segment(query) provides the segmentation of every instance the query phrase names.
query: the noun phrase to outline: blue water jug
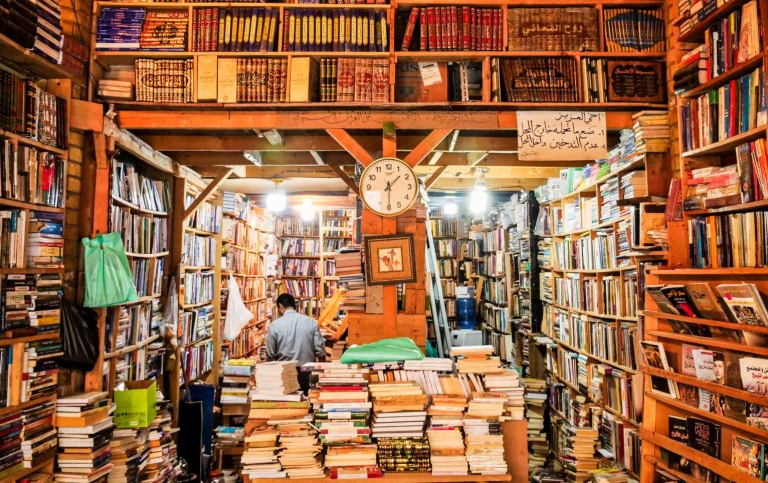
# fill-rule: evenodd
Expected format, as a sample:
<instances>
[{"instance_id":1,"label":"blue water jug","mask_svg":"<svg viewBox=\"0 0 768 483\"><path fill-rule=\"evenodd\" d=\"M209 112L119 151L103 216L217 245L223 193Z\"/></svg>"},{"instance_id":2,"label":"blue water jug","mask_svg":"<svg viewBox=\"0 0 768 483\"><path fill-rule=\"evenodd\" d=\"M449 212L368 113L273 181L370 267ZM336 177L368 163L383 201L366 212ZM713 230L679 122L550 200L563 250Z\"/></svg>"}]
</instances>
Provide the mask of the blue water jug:
<instances>
[{"instance_id":1,"label":"blue water jug","mask_svg":"<svg viewBox=\"0 0 768 483\"><path fill-rule=\"evenodd\" d=\"M457 329L462 329L473 330L476 325L476 304L475 299L471 297L465 298L456 298Z\"/></svg>"}]
</instances>

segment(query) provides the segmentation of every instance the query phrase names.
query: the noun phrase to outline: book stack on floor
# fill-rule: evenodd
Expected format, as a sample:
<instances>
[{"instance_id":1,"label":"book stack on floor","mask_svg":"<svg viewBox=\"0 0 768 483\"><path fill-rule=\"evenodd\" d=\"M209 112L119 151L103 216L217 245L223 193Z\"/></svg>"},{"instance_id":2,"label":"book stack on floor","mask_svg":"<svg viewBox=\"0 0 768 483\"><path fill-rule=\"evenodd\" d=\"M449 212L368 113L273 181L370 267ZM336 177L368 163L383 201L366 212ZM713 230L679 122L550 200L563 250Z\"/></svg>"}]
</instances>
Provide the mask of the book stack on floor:
<instances>
[{"instance_id":1,"label":"book stack on floor","mask_svg":"<svg viewBox=\"0 0 768 483\"><path fill-rule=\"evenodd\" d=\"M341 479L341 477L352 477L352 475L362 478L382 477L382 471L377 462L377 444L362 444L354 446L344 445L327 447L325 459L325 467L329 468L332 479Z\"/></svg>"},{"instance_id":2,"label":"book stack on floor","mask_svg":"<svg viewBox=\"0 0 768 483\"><path fill-rule=\"evenodd\" d=\"M499 357L493 355L494 350L492 345L485 345L481 346L451 347L451 357L457 357L457 368L459 373L466 374L478 374L497 373L501 372L501 362Z\"/></svg>"},{"instance_id":3,"label":"book stack on floor","mask_svg":"<svg viewBox=\"0 0 768 483\"><path fill-rule=\"evenodd\" d=\"M112 452L111 461L113 466L110 472L108 482L113 483L132 483L136 481L146 466L149 454L149 430L145 428L140 430L128 429L118 429L114 431L110 446Z\"/></svg>"},{"instance_id":4,"label":"book stack on floor","mask_svg":"<svg viewBox=\"0 0 768 483\"><path fill-rule=\"evenodd\" d=\"M55 394L57 389L59 359L63 354L62 342L58 338L24 343L21 391L21 402L26 402Z\"/></svg>"},{"instance_id":5,"label":"book stack on floor","mask_svg":"<svg viewBox=\"0 0 768 483\"><path fill-rule=\"evenodd\" d=\"M241 476L248 476L250 480L261 478L281 478L287 475L282 469L277 454L279 450L277 442L279 434L277 430L270 426L264 424L255 428L244 440L244 451L241 458L242 467Z\"/></svg>"},{"instance_id":6,"label":"book stack on floor","mask_svg":"<svg viewBox=\"0 0 768 483\"><path fill-rule=\"evenodd\" d=\"M171 478L179 471L177 463L177 447L172 435L179 430L172 427L171 405L170 401L157 401L157 415L150 425L148 438L149 454L147 458L145 480L158 481Z\"/></svg>"},{"instance_id":7,"label":"book stack on floor","mask_svg":"<svg viewBox=\"0 0 768 483\"><path fill-rule=\"evenodd\" d=\"M54 475L54 481L65 483L89 483L107 476L112 468L110 443L115 426L111 417L106 392L90 392L57 400L57 416L63 413L62 423L58 425L58 441L59 453L57 459L58 469Z\"/></svg>"},{"instance_id":8,"label":"book stack on floor","mask_svg":"<svg viewBox=\"0 0 768 483\"><path fill-rule=\"evenodd\" d=\"M339 305L339 310L348 311L365 311L366 288L362 262L362 245L358 244L351 244L339 250L335 256L336 264L336 274L339 278L339 286L346 289L343 302Z\"/></svg>"},{"instance_id":9,"label":"book stack on floor","mask_svg":"<svg viewBox=\"0 0 768 483\"><path fill-rule=\"evenodd\" d=\"M588 481L590 477L589 471L597 469L600 459L595 454L595 448L599 435L598 430L591 427L576 427L569 424L564 424L559 427L557 444L561 451L559 456L566 473L568 482L581 482Z\"/></svg>"},{"instance_id":10,"label":"book stack on floor","mask_svg":"<svg viewBox=\"0 0 768 483\"><path fill-rule=\"evenodd\" d=\"M229 359L222 369L223 376L221 388L221 396L220 401L222 405L231 404L247 404L250 387L251 378L255 361L248 359Z\"/></svg>"},{"instance_id":11,"label":"book stack on floor","mask_svg":"<svg viewBox=\"0 0 768 483\"><path fill-rule=\"evenodd\" d=\"M373 401L374 418L372 423L373 437L378 438L423 438L427 413L425 409L428 402L428 397L422 390L418 383L414 381L394 381L396 382L374 383L370 385L370 390Z\"/></svg>"},{"instance_id":12,"label":"book stack on floor","mask_svg":"<svg viewBox=\"0 0 768 483\"><path fill-rule=\"evenodd\" d=\"M505 474L507 470L504 454L503 438L500 420L505 411L506 399L505 394L473 392L468 404L468 408L464 420L465 439L467 459L471 474Z\"/></svg>"},{"instance_id":13,"label":"book stack on floor","mask_svg":"<svg viewBox=\"0 0 768 483\"><path fill-rule=\"evenodd\" d=\"M21 414L21 420L23 424L21 434L24 468L33 468L43 462L54 458L57 450L57 431L53 424L55 408L55 402L51 401L23 410ZM62 418L57 418L57 424L62 425ZM77 423L81 422L78 417ZM64 424L69 421L65 420Z\"/></svg>"},{"instance_id":14,"label":"book stack on floor","mask_svg":"<svg viewBox=\"0 0 768 483\"><path fill-rule=\"evenodd\" d=\"M453 365L451 359L426 357L422 360L416 361L378 362L366 364L371 372L371 382L412 381L417 382L423 391L428 395L445 393L442 387L446 374L452 373Z\"/></svg>"},{"instance_id":15,"label":"book stack on floor","mask_svg":"<svg viewBox=\"0 0 768 483\"><path fill-rule=\"evenodd\" d=\"M463 426L463 415L467 405L467 399L462 395L445 395L432 395L428 413L430 420L430 425L427 430L427 434L430 445L430 457L433 475L467 475L468 465L466 457L462 430Z\"/></svg>"},{"instance_id":16,"label":"book stack on floor","mask_svg":"<svg viewBox=\"0 0 768 483\"><path fill-rule=\"evenodd\" d=\"M635 148L634 153L638 155L653 152L666 152L670 146L670 129L668 112L660 111L642 111L637 113L633 114L633 129L635 141Z\"/></svg>"},{"instance_id":17,"label":"book stack on floor","mask_svg":"<svg viewBox=\"0 0 768 483\"><path fill-rule=\"evenodd\" d=\"M312 416L308 414L303 416L289 419L275 419L268 422L279 434L279 450L278 455L279 463L289 478L322 478L324 474L323 464L321 455L322 447L318 438L318 432L312 425Z\"/></svg>"},{"instance_id":18,"label":"book stack on floor","mask_svg":"<svg viewBox=\"0 0 768 483\"><path fill-rule=\"evenodd\" d=\"M255 365L255 387L251 392L251 400L259 400L263 396L271 396L295 394L300 389L297 376L296 365L297 361L276 361L259 363Z\"/></svg>"},{"instance_id":19,"label":"book stack on floor","mask_svg":"<svg viewBox=\"0 0 768 483\"><path fill-rule=\"evenodd\" d=\"M498 373L486 374L483 378L483 385L489 393L501 395L506 398L504 415L505 419L520 420L524 418L525 401L524 396L524 388L520 386L519 374L514 369L505 369Z\"/></svg>"},{"instance_id":20,"label":"book stack on floor","mask_svg":"<svg viewBox=\"0 0 768 483\"><path fill-rule=\"evenodd\" d=\"M546 433L544 430L544 420L547 409L547 387L546 380L531 378L524 378L522 381L525 391L524 395L526 412L528 441L529 445L529 473L538 468L542 468L546 466L546 462L550 451Z\"/></svg>"}]
</instances>

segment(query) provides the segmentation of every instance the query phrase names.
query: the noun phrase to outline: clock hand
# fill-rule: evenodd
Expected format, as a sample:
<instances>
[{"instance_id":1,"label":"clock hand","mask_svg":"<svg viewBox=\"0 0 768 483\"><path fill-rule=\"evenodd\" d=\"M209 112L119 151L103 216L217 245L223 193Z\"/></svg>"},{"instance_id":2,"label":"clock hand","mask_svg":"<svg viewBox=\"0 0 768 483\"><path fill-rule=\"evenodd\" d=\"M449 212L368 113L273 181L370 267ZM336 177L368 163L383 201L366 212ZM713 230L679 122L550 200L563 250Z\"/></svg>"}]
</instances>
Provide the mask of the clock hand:
<instances>
[{"instance_id":1,"label":"clock hand","mask_svg":"<svg viewBox=\"0 0 768 483\"><path fill-rule=\"evenodd\" d=\"M383 190L385 191L389 191L391 190L391 186L389 181L387 181L387 185L385 189Z\"/></svg>"},{"instance_id":2,"label":"clock hand","mask_svg":"<svg viewBox=\"0 0 768 483\"><path fill-rule=\"evenodd\" d=\"M390 190L391 188L391 186L395 184L395 182L401 177L400 175L392 181L390 185Z\"/></svg>"},{"instance_id":3,"label":"clock hand","mask_svg":"<svg viewBox=\"0 0 768 483\"><path fill-rule=\"evenodd\" d=\"M391 188L388 192L388 207L391 206Z\"/></svg>"}]
</instances>

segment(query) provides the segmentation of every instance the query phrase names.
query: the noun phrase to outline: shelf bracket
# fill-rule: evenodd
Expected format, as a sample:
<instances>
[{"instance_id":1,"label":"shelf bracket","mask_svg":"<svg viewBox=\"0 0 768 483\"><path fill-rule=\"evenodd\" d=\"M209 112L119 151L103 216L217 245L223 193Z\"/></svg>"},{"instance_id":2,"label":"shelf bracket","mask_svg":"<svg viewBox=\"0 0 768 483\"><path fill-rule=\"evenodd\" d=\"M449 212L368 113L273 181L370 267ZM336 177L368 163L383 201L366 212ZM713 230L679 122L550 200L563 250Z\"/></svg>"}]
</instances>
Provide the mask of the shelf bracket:
<instances>
[{"instance_id":1,"label":"shelf bracket","mask_svg":"<svg viewBox=\"0 0 768 483\"><path fill-rule=\"evenodd\" d=\"M454 129L450 129L443 128L439 129L435 129L416 146L403 160L412 168L416 166L430 154Z\"/></svg>"},{"instance_id":2,"label":"shelf bracket","mask_svg":"<svg viewBox=\"0 0 768 483\"><path fill-rule=\"evenodd\" d=\"M183 220L187 220L202 203L233 173L233 168L224 168L216 177L216 178L207 185L200 194L183 213Z\"/></svg>"},{"instance_id":3,"label":"shelf bracket","mask_svg":"<svg viewBox=\"0 0 768 483\"><path fill-rule=\"evenodd\" d=\"M437 170L431 174L429 178L424 182L424 186L425 190L430 189L437 181L440 177L446 170L448 166L439 166Z\"/></svg>"},{"instance_id":4,"label":"shelf bracket","mask_svg":"<svg viewBox=\"0 0 768 483\"><path fill-rule=\"evenodd\" d=\"M345 173L340 165L328 165L334 172L349 188L356 195L360 198L360 194L358 186L353 182L355 181Z\"/></svg>"},{"instance_id":5,"label":"shelf bracket","mask_svg":"<svg viewBox=\"0 0 768 483\"><path fill-rule=\"evenodd\" d=\"M325 131L344 148L356 161L360 162L363 166L367 166L374 161L373 157L344 129L332 128Z\"/></svg>"}]
</instances>

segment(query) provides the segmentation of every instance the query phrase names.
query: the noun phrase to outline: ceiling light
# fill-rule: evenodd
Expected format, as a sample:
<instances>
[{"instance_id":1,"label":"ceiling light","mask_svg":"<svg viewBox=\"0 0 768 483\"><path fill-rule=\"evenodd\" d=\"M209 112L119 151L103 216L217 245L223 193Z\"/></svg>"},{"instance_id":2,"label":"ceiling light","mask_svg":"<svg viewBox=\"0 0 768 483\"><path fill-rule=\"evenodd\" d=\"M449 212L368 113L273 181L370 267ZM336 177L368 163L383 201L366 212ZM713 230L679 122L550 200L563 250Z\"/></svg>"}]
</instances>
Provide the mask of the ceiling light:
<instances>
[{"instance_id":1,"label":"ceiling light","mask_svg":"<svg viewBox=\"0 0 768 483\"><path fill-rule=\"evenodd\" d=\"M444 204L443 209L444 215L456 215L458 210L458 205L454 202L449 201Z\"/></svg>"},{"instance_id":2,"label":"ceiling light","mask_svg":"<svg viewBox=\"0 0 768 483\"><path fill-rule=\"evenodd\" d=\"M304 221L313 221L315 214L315 209L313 205L311 200L305 199L302 204L300 208L301 212L301 219Z\"/></svg>"},{"instance_id":3,"label":"ceiling light","mask_svg":"<svg viewBox=\"0 0 768 483\"><path fill-rule=\"evenodd\" d=\"M275 179L275 188L267 194L266 204L267 206L267 210L273 213L277 213L281 212L285 209L287 201L287 197L285 191L279 188L279 184L283 180Z\"/></svg>"},{"instance_id":4,"label":"ceiling light","mask_svg":"<svg viewBox=\"0 0 768 483\"><path fill-rule=\"evenodd\" d=\"M260 151L251 150L253 151L244 151L243 156L245 158L256 166L261 167L262 165L262 156Z\"/></svg>"},{"instance_id":5,"label":"ceiling light","mask_svg":"<svg viewBox=\"0 0 768 483\"><path fill-rule=\"evenodd\" d=\"M486 210L487 198L487 191L475 189L471 192L470 199L470 210L474 213L482 213Z\"/></svg>"}]
</instances>

